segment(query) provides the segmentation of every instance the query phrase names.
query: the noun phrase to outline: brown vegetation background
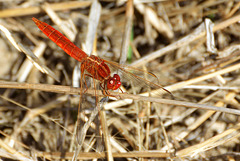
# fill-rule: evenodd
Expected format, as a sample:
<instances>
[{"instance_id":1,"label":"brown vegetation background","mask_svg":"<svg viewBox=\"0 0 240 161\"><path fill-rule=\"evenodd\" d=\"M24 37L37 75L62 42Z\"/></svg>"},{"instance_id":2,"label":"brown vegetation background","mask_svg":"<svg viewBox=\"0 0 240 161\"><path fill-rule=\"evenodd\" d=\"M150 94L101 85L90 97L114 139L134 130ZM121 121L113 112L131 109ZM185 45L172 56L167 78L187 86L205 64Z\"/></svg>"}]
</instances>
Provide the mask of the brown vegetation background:
<instances>
[{"instance_id":1,"label":"brown vegetation background","mask_svg":"<svg viewBox=\"0 0 240 161\"><path fill-rule=\"evenodd\" d=\"M25 1L0 1L0 108L0 155L2 159L19 160L27 160L92 159L97 158L111 160L118 158L122 160L143 160L147 159L170 160L238 160L240 147L239 140L239 114L240 57L239 48L240 14L239 10L240 2L232 0L129 0L59 1L55 0L49 1L40 0L36 1L27 0ZM51 25L65 35L79 47L87 53L96 55L103 59L108 60L129 66L130 72L137 68L141 69L133 73L160 85L172 93L173 97L164 90L152 88L141 82L128 79L126 73L120 71L124 93L116 91L109 91L116 96L105 101L102 92L90 86L96 82L87 77L86 82L89 88L79 100L79 63L68 55L42 33L32 21L32 16ZM158 80L152 75L146 71L154 73ZM83 111L78 111L79 103ZM81 120L77 121L80 116Z\"/></svg>"}]
</instances>

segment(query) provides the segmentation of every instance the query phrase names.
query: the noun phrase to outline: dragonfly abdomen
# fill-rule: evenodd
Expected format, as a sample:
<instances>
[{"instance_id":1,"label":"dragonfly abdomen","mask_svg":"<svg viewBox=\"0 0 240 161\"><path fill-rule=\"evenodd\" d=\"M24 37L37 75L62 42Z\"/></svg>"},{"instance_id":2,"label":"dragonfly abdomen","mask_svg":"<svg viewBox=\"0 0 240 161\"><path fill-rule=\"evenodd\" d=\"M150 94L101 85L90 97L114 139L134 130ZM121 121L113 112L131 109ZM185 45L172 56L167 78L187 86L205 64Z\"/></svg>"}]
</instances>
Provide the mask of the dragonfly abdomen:
<instances>
[{"instance_id":1,"label":"dragonfly abdomen","mask_svg":"<svg viewBox=\"0 0 240 161\"><path fill-rule=\"evenodd\" d=\"M83 58L86 58L87 56L87 54L75 45L66 37L61 33L46 23L38 20L39 19L33 18L32 18L33 20L41 31L49 38L61 48L69 55L75 59L81 62Z\"/></svg>"}]
</instances>

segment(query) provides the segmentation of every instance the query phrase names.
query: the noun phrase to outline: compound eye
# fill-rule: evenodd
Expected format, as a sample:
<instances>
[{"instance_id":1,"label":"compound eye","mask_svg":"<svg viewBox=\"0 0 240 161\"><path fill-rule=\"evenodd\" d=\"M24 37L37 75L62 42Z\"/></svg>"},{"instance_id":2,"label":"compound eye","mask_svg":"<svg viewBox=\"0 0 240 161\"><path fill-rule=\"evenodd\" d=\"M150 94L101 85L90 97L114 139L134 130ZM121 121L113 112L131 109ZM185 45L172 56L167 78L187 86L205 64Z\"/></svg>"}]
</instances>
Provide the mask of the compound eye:
<instances>
[{"instance_id":1,"label":"compound eye","mask_svg":"<svg viewBox=\"0 0 240 161\"><path fill-rule=\"evenodd\" d=\"M114 74L113 78L117 80L118 81L120 81L120 76L118 74Z\"/></svg>"},{"instance_id":2,"label":"compound eye","mask_svg":"<svg viewBox=\"0 0 240 161\"><path fill-rule=\"evenodd\" d=\"M115 79L111 77L112 78L108 79L107 84L107 89L112 89L115 83Z\"/></svg>"},{"instance_id":3,"label":"compound eye","mask_svg":"<svg viewBox=\"0 0 240 161\"><path fill-rule=\"evenodd\" d=\"M114 90L118 89L121 85L121 83L119 75L115 74L114 75L114 76L108 79L107 84L107 89L111 89Z\"/></svg>"}]
</instances>

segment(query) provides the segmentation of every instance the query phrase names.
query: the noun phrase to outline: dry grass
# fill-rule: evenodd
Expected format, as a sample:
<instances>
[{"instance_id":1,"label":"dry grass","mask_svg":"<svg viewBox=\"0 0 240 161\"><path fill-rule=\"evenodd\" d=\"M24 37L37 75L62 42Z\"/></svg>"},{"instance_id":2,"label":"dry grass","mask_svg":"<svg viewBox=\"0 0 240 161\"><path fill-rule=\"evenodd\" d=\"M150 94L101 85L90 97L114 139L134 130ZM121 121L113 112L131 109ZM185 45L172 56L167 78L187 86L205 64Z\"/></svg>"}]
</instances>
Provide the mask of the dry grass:
<instances>
[{"instance_id":1,"label":"dry grass","mask_svg":"<svg viewBox=\"0 0 240 161\"><path fill-rule=\"evenodd\" d=\"M2 159L23 160L60 160L93 159L98 158L112 160L119 157L123 160L141 159L176 160L238 160L239 156L240 131L239 114L240 116L239 74L240 44L238 22L240 18L239 9L240 3L232 0L204 1L167 1L149 0L121 1L103 0L99 2L86 1L56 2L47 3L43 1L6 1L0 2L0 28L1 32L0 45L0 86L1 90L0 101L0 136L0 155ZM110 92L117 98L110 98L107 102L101 91L89 87L97 82L87 78L89 88L80 100L78 96L80 94L79 81L79 63L66 54L40 31L30 18L35 17L55 27L86 52L95 54L102 58L141 69L133 74L138 74L145 70L155 74L159 79L160 84L174 95L174 99L163 89L150 89L145 86L149 83L134 82L132 87L129 80L124 80L126 75L122 72L123 93ZM154 75L145 72L147 75L140 75L151 81L156 81ZM79 102L82 108L78 112Z\"/></svg>"}]
</instances>

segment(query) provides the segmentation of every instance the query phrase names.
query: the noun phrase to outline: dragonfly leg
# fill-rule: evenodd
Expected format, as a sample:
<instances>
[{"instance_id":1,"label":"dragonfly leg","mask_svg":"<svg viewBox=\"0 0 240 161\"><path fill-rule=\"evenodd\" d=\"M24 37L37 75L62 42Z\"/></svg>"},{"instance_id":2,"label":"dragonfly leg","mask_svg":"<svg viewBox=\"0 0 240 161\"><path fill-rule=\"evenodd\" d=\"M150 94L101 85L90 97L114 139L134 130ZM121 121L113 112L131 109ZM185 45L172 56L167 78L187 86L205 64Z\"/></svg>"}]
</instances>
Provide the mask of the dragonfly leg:
<instances>
[{"instance_id":1,"label":"dragonfly leg","mask_svg":"<svg viewBox=\"0 0 240 161\"><path fill-rule=\"evenodd\" d=\"M102 82L101 84L100 82L100 87L101 85L103 95L107 96L111 96L110 95L108 91L106 93L107 88L106 90L106 86L104 82Z\"/></svg>"},{"instance_id":2,"label":"dragonfly leg","mask_svg":"<svg viewBox=\"0 0 240 161\"><path fill-rule=\"evenodd\" d=\"M124 93L122 89L119 87L120 91L123 93Z\"/></svg>"},{"instance_id":3,"label":"dragonfly leg","mask_svg":"<svg viewBox=\"0 0 240 161\"><path fill-rule=\"evenodd\" d=\"M102 83L100 83L100 88L101 86L102 90L105 90L105 84L103 87L104 82Z\"/></svg>"}]
</instances>

